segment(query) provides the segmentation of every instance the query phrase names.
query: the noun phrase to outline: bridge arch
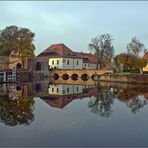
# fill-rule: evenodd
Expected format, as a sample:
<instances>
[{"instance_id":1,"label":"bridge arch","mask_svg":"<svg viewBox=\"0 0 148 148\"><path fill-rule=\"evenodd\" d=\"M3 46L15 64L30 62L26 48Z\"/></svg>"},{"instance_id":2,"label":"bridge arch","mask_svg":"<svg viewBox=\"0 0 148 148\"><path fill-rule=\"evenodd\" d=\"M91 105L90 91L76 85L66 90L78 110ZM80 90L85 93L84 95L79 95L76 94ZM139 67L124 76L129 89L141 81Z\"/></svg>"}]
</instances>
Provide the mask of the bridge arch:
<instances>
[{"instance_id":1,"label":"bridge arch","mask_svg":"<svg viewBox=\"0 0 148 148\"><path fill-rule=\"evenodd\" d=\"M62 76L63 80L68 80L69 79L69 75L67 74L63 74Z\"/></svg>"},{"instance_id":2,"label":"bridge arch","mask_svg":"<svg viewBox=\"0 0 148 148\"><path fill-rule=\"evenodd\" d=\"M59 78L59 74L55 73L53 76L53 78L54 80L58 80Z\"/></svg>"},{"instance_id":3,"label":"bridge arch","mask_svg":"<svg viewBox=\"0 0 148 148\"><path fill-rule=\"evenodd\" d=\"M21 69L22 68L22 64L21 63L17 63L16 65L16 69Z\"/></svg>"},{"instance_id":4,"label":"bridge arch","mask_svg":"<svg viewBox=\"0 0 148 148\"><path fill-rule=\"evenodd\" d=\"M71 75L71 79L75 81L78 80L78 74L75 73Z\"/></svg>"},{"instance_id":5,"label":"bridge arch","mask_svg":"<svg viewBox=\"0 0 148 148\"><path fill-rule=\"evenodd\" d=\"M89 79L89 75L85 73L86 74L82 74L81 76L81 78L83 81L87 81Z\"/></svg>"}]
</instances>

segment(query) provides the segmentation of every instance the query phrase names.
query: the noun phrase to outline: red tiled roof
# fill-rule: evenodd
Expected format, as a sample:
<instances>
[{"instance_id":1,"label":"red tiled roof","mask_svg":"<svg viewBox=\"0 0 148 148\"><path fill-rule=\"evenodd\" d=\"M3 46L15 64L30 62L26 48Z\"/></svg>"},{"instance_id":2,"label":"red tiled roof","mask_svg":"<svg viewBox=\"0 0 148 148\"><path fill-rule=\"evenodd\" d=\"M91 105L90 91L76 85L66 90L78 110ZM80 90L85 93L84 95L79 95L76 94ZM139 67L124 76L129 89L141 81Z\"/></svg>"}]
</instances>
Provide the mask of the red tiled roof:
<instances>
[{"instance_id":1,"label":"red tiled roof","mask_svg":"<svg viewBox=\"0 0 148 148\"><path fill-rule=\"evenodd\" d=\"M75 55L78 57L80 57L84 59L84 63L96 63L97 61L96 55L95 57L94 55L90 53L76 52L75 51Z\"/></svg>"},{"instance_id":2,"label":"red tiled roof","mask_svg":"<svg viewBox=\"0 0 148 148\"><path fill-rule=\"evenodd\" d=\"M89 53L75 52L72 51L72 50L62 43L60 44L54 44L48 47L48 48L38 55L38 57L44 56L46 57L48 56L52 58L53 57L62 57L73 58L77 58L84 59L84 63L95 63L97 62L97 58L93 55Z\"/></svg>"},{"instance_id":3,"label":"red tiled roof","mask_svg":"<svg viewBox=\"0 0 148 148\"><path fill-rule=\"evenodd\" d=\"M148 60L148 52L146 52L143 57L143 59Z\"/></svg>"},{"instance_id":4,"label":"red tiled roof","mask_svg":"<svg viewBox=\"0 0 148 148\"><path fill-rule=\"evenodd\" d=\"M50 46L45 50L41 53L44 57L44 55L57 56L61 56L62 57L67 55L68 56L73 56L74 54L74 52L65 45L62 43L60 44L54 44Z\"/></svg>"}]
</instances>

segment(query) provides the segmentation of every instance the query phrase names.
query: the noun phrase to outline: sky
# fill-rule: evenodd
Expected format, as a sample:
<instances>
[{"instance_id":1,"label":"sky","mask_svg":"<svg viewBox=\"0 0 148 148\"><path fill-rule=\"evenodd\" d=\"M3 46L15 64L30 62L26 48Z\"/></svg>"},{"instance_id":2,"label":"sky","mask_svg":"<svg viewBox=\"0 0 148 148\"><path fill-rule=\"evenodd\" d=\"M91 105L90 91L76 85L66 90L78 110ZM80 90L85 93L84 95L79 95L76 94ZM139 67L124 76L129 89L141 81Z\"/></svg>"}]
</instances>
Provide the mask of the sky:
<instances>
[{"instance_id":1,"label":"sky","mask_svg":"<svg viewBox=\"0 0 148 148\"><path fill-rule=\"evenodd\" d=\"M0 1L0 30L5 29L6 26L15 25L19 27L23 27L28 28L35 33L35 37L34 41L36 48L35 54L37 55L41 52L47 48L52 44L63 43L71 49L77 51L90 52L88 45L93 37L98 37L102 34L108 33L112 36L113 40L113 45L115 49L115 55L126 51L127 44L131 41L132 37L136 36L145 46L145 48L148 48L148 1Z\"/></svg>"}]
</instances>

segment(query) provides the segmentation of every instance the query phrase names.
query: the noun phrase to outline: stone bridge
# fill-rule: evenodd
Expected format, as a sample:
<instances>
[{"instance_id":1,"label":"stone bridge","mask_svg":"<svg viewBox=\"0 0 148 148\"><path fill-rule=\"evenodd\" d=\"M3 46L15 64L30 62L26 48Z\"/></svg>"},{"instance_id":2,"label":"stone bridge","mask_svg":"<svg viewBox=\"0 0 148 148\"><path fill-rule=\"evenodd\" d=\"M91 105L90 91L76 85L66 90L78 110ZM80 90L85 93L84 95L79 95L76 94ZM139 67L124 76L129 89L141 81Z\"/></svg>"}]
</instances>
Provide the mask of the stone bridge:
<instances>
[{"instance_id":1,"label":"stone bridge","mask_svg":"<svg viewBox=\"0 0 148 148\"><path fill-rule=\"evenodd\" d=\"M106 74L113 73L113 71L111 70L87 70L89 69L85 70L87 69L79 70L66 70L54 69L56 70L51 70L49 71L50 75L50 77L54 79L54 80L58 80L59 78L63 78L61 79L66 80L71 79L75 81L76 80L81 79L85 81L86 81L91 78L92 79L94 79L95 75L100 74Z\"/></svg>"}]
</instances>

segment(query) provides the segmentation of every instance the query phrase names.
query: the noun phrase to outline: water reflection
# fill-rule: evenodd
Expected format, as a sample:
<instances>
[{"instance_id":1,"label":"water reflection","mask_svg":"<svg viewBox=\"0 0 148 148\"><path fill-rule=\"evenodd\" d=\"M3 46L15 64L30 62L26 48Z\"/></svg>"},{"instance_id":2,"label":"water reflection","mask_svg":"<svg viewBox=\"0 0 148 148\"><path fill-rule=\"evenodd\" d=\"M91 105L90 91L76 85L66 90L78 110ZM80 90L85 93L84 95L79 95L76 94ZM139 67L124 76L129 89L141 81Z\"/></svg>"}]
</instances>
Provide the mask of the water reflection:
<instances>
[{"instance_id":1,"label":"water reflection","mask_svg":"<svg viewBox=\"0 0 148 148\"><path fill-rule=\"evenodd\" d=\"M28 86L12 85L8 85L4 84L3 87L1 84L0 89L0 122L4 123L7 125L13 126L20 125L28 125L34 120L34 116L33 112L34 110L34 106L35 100L34 102L33 96L29 96L30 92L30 90Z\"/></svg>"},{"instance_id":2,"label":"water reflection","mask_svg":"<svg viewBox=\"0 0 148 148\"><path fill-rule=\"evenodd\" d=\"M97 114L98 114L103 117L110 117L112 113L112 106L114 101L114 97L115 97L110 87L103 87L98 83L96 95L92 98L90 100L88 103L88 107L90 108L92 113Z\"/></svg>"},{"instance_id":3,"label":"water reflection","mask_svg":"<svg viewBox=\"0 0 148 148\"><path fill-rule=\"evenodd\" d=\"M35 120L34 110L35 108L34 106L36 97L38 97L49 105L50 107L62 109L69 104L74 100L86 98L88 99L88 104L87 102L88 107L93 114L108 118L113 114L113 110L114 102L117 100L125 104L131 111L131 113L135 114L140 111L140 109L144 107L147 103L148 93L148 86L142 85L121 84L119 83L109 83L99 82L96 86L92 85L83 85L57 84L41 83L13 84L9 84L0 85L0 122L4 123L11 126L20 125L28 125Z\"/></svg>"},{"instance_id":4,"label":"water reflection","mask_svg":"<svg viewBox=\"0 0 148 148\"><path fill-rule=\"evenodd\" d=\"M83 85L74 85L70 84L72 85L62 84L53 84L51 85L52 84L48 85L48 94L44 93L44 95L40 93L40 98L50 105L52 107L60 108L64 108L67 105L74 100L79 99L81 99L89 97L95 96L95 95L97 91L96 87L95 86Z\"/></svg>"},{"instance_id":5,"label":"water reflection","mask_svg":"<svg viewBox=\"0 0 148 148\"><path fill-rule=\"evenodd\" d=\"M145 85L128 85L125 87L121 86L117 88L118 87L114 88L114 94L116 94L116 98L117 98L122 102L126 103L128 108L130 108L132 113L135 114L142 108L147 104L147 100L148 96L147 98L148 87Z\"/></svg>"}]
</instances>

